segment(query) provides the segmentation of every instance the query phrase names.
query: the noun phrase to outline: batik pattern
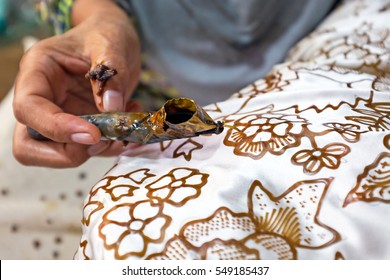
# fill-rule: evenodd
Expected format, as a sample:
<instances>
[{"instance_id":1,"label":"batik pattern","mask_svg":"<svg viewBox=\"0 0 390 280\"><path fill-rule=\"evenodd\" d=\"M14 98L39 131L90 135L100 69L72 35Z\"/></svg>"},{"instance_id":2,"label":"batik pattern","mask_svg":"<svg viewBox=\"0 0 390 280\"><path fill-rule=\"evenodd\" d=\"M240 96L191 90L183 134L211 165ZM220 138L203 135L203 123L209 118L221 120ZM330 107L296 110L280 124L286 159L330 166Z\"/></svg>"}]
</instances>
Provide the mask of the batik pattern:
<instances>
[{"instance_id":1,"label":"batik pattern","mask_svg":"<svg viewBox=\"0 0 390 280\"><path fill-rule=\"evenodd\" d=\"M76 259L156 259L160 260L207 259L377 259L390 259L389 226L387 222L390 212L390 34L388 1L346 1L315 31L296 46L285 63L278 65L266 76L234 94L228 100L207 106L206 109L213 119L225 122L223 134L178 140L128 149L119 159L118 163L91 191L85 203L83 218L83 234Z\"/></svg>"}]
</instances>

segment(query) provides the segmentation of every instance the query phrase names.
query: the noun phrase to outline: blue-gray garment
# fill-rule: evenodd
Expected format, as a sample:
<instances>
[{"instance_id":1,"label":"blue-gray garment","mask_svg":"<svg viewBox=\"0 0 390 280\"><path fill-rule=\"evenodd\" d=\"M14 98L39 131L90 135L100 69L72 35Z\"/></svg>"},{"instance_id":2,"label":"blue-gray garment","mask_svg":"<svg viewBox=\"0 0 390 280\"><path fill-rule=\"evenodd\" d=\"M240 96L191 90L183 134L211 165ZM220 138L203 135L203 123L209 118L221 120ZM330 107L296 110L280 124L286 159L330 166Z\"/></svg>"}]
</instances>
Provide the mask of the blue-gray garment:
<instances>
[{"instance_id":1,"label":"blue-gray garment","mask_svg":"<svg viewBox=\"0 0 390 280\"><path fill-rule=\"evenodd\" d=\"M150 67L162 73L183 95L194 99L202 105L217 101L222 101L244 86L262 77L271 69L273 65L282 61L289 50L298 40L305 36L317 26L334 5L337 0L158 0L116 0L128 13L136 18L138 25L143 48L148 58L147 62Z\"/></svg>"}]
</instances>

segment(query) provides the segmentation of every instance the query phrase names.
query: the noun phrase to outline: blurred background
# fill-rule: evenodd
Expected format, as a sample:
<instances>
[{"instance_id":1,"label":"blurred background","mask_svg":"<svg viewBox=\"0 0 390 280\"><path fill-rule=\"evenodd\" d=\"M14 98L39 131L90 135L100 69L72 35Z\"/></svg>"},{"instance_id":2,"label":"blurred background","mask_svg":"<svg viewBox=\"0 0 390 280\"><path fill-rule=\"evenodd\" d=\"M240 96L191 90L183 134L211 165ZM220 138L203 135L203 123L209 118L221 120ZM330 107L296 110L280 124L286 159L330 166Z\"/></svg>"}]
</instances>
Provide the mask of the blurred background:
<instances>
[{"instance_id":1,"label":"blurred background","mask_svg":"<svg viewBox=\"0 0 390 280\"><path fill-rule=\"evenodd\" d=\"M39 22L38 16L35 12L34 7L35 0L0 0L0 99L1 101L12 87L18 70L18 64L23 52L23 39L27 36L33 36L39 39L40 38L47 37L50 33L49 28L43 24Z\"/></svg>"}]
</instances>

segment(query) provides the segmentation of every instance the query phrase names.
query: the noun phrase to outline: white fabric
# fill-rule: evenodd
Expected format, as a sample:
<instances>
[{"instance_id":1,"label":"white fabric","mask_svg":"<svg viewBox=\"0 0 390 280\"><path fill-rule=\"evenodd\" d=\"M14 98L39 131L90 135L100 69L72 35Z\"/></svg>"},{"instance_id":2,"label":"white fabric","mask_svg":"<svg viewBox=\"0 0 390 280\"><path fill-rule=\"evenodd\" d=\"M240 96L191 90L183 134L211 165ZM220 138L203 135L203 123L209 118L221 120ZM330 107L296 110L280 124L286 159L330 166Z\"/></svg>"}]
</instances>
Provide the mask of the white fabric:
<instances>
[{"instance_id":1,"label":"white fabric","mask_svg":"<svg viewBox=\"0 0 390 280\"><path fill-rule=\"evenodd\" d=\"M117 165L93 187L85 203L83 214L83 235L75 259L314 259L390 259L390 225L387 221L390 214L390 116L390 30L389 26L390 6L389 1L348 1L292 51L287 62L276 66L267 76L235 94L228 100L207 106L208 113L215 119L224 121L226 128L222 134L132 148L120 157Z\"/></svg>"}]
</instances>

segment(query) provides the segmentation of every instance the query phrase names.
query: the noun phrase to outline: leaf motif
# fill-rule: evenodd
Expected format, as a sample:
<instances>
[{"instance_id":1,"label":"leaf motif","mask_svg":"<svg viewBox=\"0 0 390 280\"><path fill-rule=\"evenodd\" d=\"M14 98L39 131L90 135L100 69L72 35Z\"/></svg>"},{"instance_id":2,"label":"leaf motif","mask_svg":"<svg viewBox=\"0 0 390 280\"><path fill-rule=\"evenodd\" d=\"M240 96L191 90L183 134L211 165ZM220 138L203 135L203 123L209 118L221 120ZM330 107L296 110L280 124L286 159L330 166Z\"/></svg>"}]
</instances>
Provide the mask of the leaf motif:
<instances>
[{"instance_id":1,"label":"leaf motif","mask_svg":"<svg viewBox=\"0 0 390 280\"><path fill-rule=\"evenodd\" d=\"M146 168L142 168L126 174L122 177L127 178L131 180L135 183L137 184L141 184L146 180L151 177L154 177L155 175L150 173L150 169Z\"/></svg>"},{"instance_id":2,"label":"leaf motif","mask_svg":"<svg viewBox=\"0 0 390 280\"><path fill-rule=\"evenodd\" d=\"M362 174L358 176L356 186L350 191L345 200L343 207L344 207L353 202L360 201L370 202L374 201L378 201L386 203L390 203L390 153L382 152L372 164L367 166Z\"/></svg>"},{"instance_id":3,"label":"leaf motif","mask_svg":"<svg viewBox=\"0 0 390 280\"><path fill-rule=\"evenodd\" d=\"M249 205L249 213L256 221L258 231L269 232L277 234L281 236L287 240L291 246L310 248L322 248L339 240L340 236L336 231L320 222L317 217L320 210L322 200L332 179L332 178L319 179L297 182L282 194L276 197L265 188L259 181L255 181L250 188L248 201Z\"/></svg>"},{"instance_id":4,"label":"leaf motif","mask_svg":"<svg viewBox=\"0 0 390 280\"><path fill-rule=\"evenodd\" d=\"M359 141L360 137L360 132L352 131L346 131L340 134L342 135L340 136L344 137L342 138L348 142L353 143Z\"/></svg>"},{"instance_id":5,"label":"leaf motif","mask_svg":"<svg viewBox=\"0 0 390 280\"><path fill-rule=\"evenodd\" d=\"M373 109L382 113L389 114L390 114L390 102L379 102L375 103L371 103L369 107Z\"/></svg>"},{"instance_id":6,"label":"leaf motif","mask_svg":"<svg viewBox=\"0 0 390 280\"><path fill-rule=\"evenodd\" d=\"M207 242L209 242L217 238L225 240L235 239L240 240L255 232L255 225L250 217L245 213L234 213L229 209L221 206L213 215L208 218L200 220L196 220L188 223L184 226L180 232L180 236L190 242L192 246L198 247Z\"/></svg>"},{"instance_id":7,"label":"leaf motif","mask_svg":"<svg viewBox=\"0 0 390 280\"><path fill-rule=\"evenodd\" d=\"M299 225L299 217L297 212L295 208L285 207L287 208L272 209L271 213L267 212L264 217L259 217L259 223L261 226L261 228L268 232L274 232L286 237L290 240L295 243L299 243L301 236Z\"/></svg>"},{"instance_id":8,"label":"leaf motif","mask_svg":"<svg viewBox=\"0 0 390 280\"><path fill-rule=\"evenodd\" d=\"M324 123L323 125L332 129L336 131L342 132L343 131L351 131L358 132L360 131L360 127L357 125L349 123L344 123L331 122L327 123Z\"/></svg>"},{"instance_id":9,"label":"leaf motif","mask_svg":"<svg viewBox=\"0 0 390 280\"><path fill-rule=\"evenodd\" d=\"M160 147L161 151L165 151L166 150L172 145L173 141L174 140L169 140L171 141L166 141L160 142Z\"/></svg>"},{"instance_id":10,"label":"leaf motif","mask_svg":"<svg viewBox=\"0 0 390 280\"><path fill-rule=\"evenodd\" d=\"M346 116L348 117L344 117L348 120L354 121L365 125L371 126L375 126L377 123L377 119L371 117L363 116Z\"/></svg>"},{"instance_id":11,"label":"leaf motif","mask_svg":"<svg viewBox=\"0 0 390 280\"><path fill-rule=\"evenodd\" d=\"M203 145L189 138L175 149L173 156L175 158L182 156L186 159L184 160L190 161L192 157L192 153L196 150L199 150L203 148Z\"/></svg>"},{"instance_id":12,"label":"leaf motif","mask_svg":"<svg viewBox=\"0 0 390 280\"><path fill-rule=\"evenodd\" d=\"M129 197L134 195L134 191L138 189L139 189L139 187L130 185L123 184L121 185L116 185L108 190L111 194L111 197L113 201L117 201L121 199L123 197Z\"/></svg>"}]
</instances>

